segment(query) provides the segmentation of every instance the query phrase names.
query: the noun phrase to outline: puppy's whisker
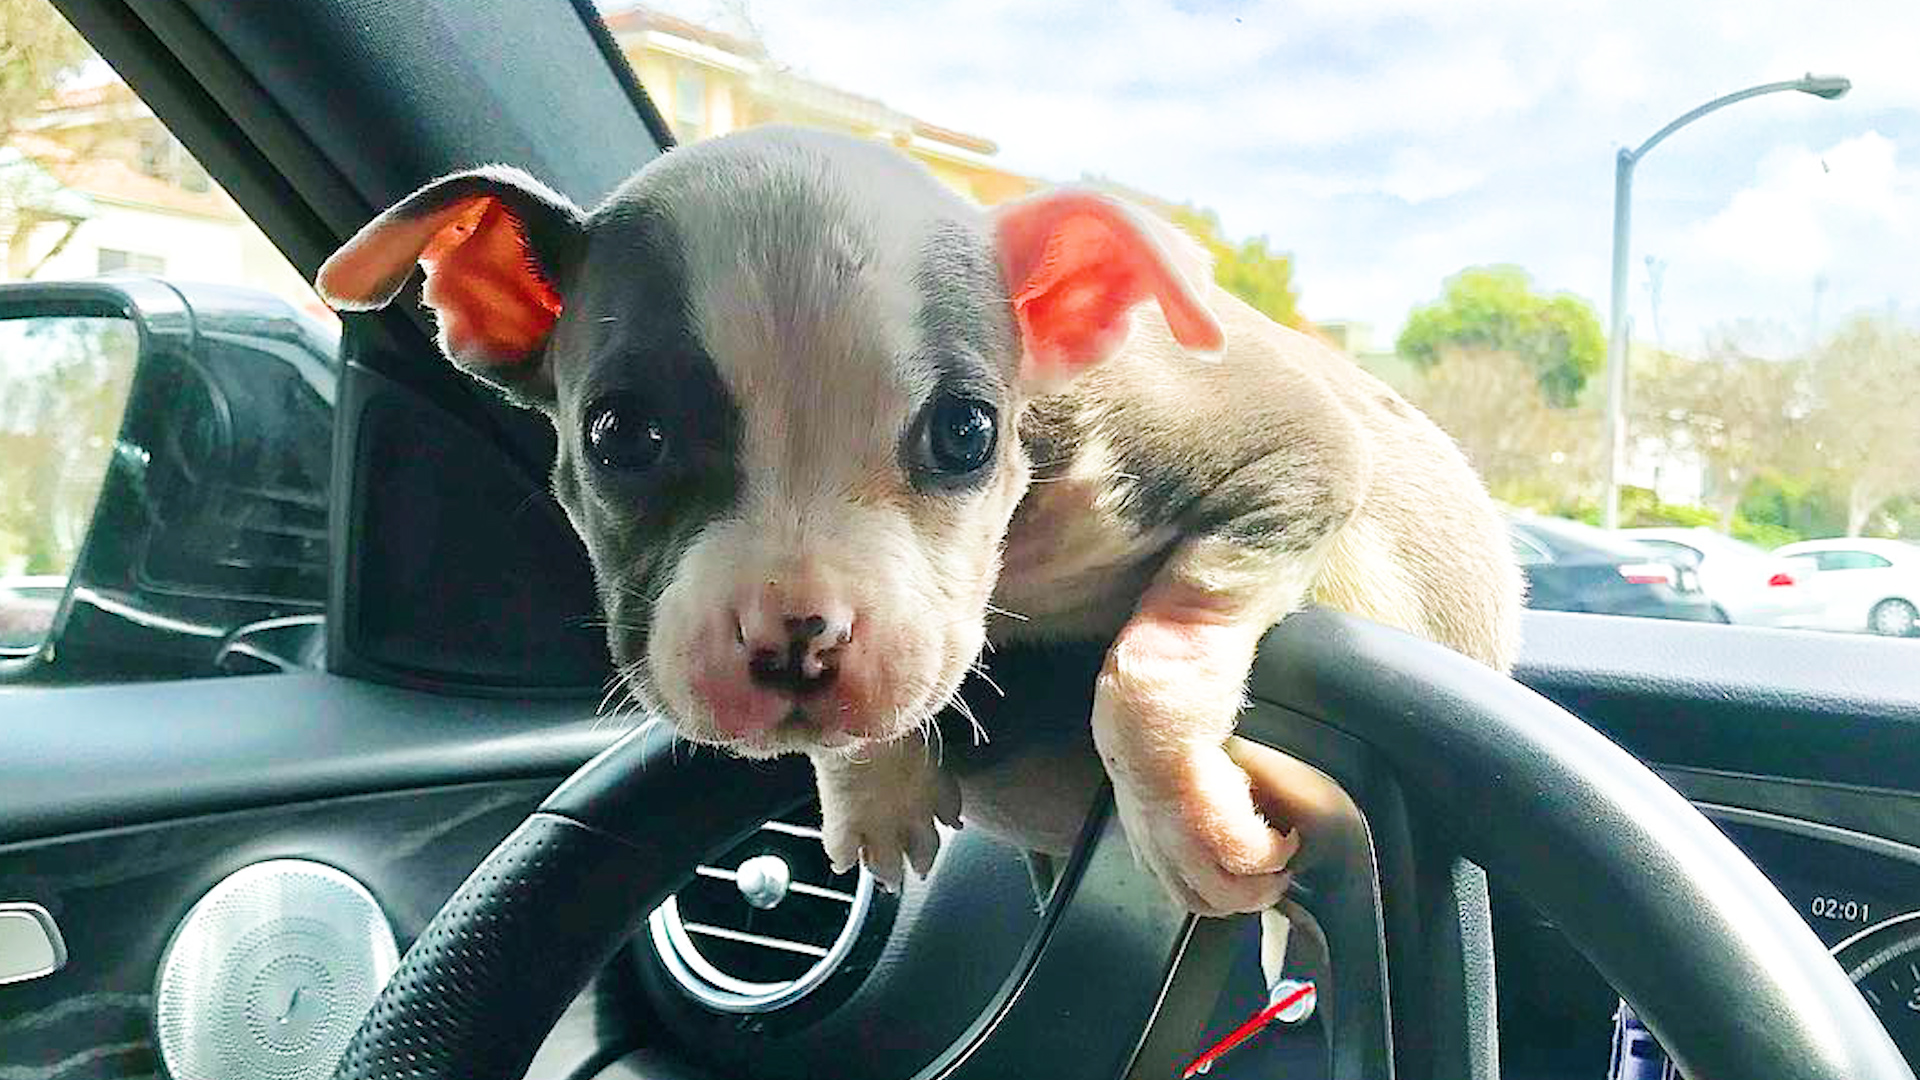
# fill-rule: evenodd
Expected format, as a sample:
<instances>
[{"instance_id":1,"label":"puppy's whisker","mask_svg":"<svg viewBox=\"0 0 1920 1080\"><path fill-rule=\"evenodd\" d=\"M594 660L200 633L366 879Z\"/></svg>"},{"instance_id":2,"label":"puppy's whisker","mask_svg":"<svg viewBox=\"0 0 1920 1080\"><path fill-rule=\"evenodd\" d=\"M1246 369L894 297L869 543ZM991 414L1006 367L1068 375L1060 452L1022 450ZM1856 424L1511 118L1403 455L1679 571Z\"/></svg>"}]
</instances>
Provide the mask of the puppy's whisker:
<instances>
[{"instance_id":1,"label":"puppy's whisker","mask_svg":"<svg viewBox=\"0 0 1920 1080\"><path fill-rule=\"evenodd\" d=\"M993 690L998 696L1005 698L1006 692L992 677L984 664L976 661L970 671Z\"/></svg>"},{"instance_id":2,"label":"puppy's whisker","mask_svg":"<svg viewBox=\"0 0 1920 1080\"><path fill-rule=\"evenodd\" d=\"M951 708L968 721L976 747L986 745L990 740L985 728L977 718L968 702L956 689L949 697L942 709Z\"/></svg>"}]
</instances>

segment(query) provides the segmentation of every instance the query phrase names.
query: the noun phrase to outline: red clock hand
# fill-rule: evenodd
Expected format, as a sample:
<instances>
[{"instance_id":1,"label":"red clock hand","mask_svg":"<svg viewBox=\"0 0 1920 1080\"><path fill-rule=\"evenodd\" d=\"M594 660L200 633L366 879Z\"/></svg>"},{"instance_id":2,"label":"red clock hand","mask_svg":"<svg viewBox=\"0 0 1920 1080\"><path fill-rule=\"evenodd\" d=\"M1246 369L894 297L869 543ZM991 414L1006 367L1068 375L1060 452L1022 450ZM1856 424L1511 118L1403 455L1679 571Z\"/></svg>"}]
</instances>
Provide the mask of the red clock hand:
<instances>
[{"instance_id":1,"label":"red clock hand","mask_svg":"<svg viewBox=\"0 0 1920 1080\"><path fill-rule=\"evenodd\" d=\"M1187 1080L1208 1070L1222 1056L1251 1037L1278 1015L1315 994L1313 983L1307 983L1261 1010L1195 1059L1182 1074L1182 1080Z\"/></svg>"}]
</instances>

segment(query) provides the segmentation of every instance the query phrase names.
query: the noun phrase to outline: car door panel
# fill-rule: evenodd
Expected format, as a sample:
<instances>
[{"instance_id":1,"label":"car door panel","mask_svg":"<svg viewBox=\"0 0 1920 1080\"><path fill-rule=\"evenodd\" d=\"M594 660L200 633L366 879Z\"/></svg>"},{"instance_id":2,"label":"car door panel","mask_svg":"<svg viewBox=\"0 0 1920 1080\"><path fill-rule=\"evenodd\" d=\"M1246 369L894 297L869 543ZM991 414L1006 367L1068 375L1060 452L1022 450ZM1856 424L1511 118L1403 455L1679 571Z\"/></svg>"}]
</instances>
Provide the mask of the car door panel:
<instances>
[{"instance_id":1,"label":"car door panel","mask_svg":"<svg viewBox=\"0 0 1920 1080\"><path fill-rule=\"evenodd\" d=\"M180 920L198 900L230 873L266 859L300 858L332 866L360 882L379 901L399 942L409 942L484 855L552 790L548 780L518 780L403 791L264 807L0 846L0 898L39 904L56 920L69 952L66 967L42 978L0 987L0 1059L8 1068L67 1078L163 1075L154 1041L154 995L163 952Z\"/></svg>"}]
</instances>

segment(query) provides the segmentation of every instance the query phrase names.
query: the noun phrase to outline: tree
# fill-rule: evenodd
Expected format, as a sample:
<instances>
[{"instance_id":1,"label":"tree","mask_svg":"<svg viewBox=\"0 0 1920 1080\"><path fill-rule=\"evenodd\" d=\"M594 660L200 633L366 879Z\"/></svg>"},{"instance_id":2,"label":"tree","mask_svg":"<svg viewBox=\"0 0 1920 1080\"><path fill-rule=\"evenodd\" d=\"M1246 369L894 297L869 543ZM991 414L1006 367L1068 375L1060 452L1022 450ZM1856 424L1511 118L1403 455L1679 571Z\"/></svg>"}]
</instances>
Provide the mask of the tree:
<instances>
[{"instance_id":1,"label":"tree","mask_svg":"<svg viewBox=\"0 0 1920 1080\"><path fill-rule=\"evenodd\" d=\"M1420 368L1433 368L1448 349L1509 353L1527 362L1545 399L1555 407L1568 408L1576 403L1589 378L1600 371L1605 359L1605 342L1597 317L1588 302L1567 293L1547 295L1536 292L1528 275L1516 266L1502 265L1469 268L1448 279L1438 302L1413 310L1396 344L1399 354Z\"/></svg>"},{"instance_id":2,"label":"tree","mask_svg":"<svg viewBox=\"0 0 1920 1080\"><path fill-rule=\"evenodd\" d=\"M1262 236L1234 243L1225 238L1216 213L1189 205L1171 210L1169 217L1201 244L1213 258L1215 280L1220 286L1280 324L1299 328L1303 323L1297 309L1297 294L1292 281L1292 263L1289 254L1271 252L1268 237Z\"/></svg>"},{"instance_id":3,"label":"tree","mask_svg":"<svg viewBox=\"0 0 1920 1080\"><path fill-rule=\"evenodd\" d=\"M72 73L93 56L91 49L47 0L0 0L0 144L10 139L19 120L32 114L48 99L60 79Z\"/></svg>"},{"instance_id":4,"label":"tree","mask_svg":"<svg viewBox=\"0 0 1920 1080\"><path fill-rule=\"evenodd\" d=\"M1453 437L1497 498L1510 503L1552 510L1576 502L1583 492L1596 491L1602 458L1592 434L1599 421L1593 409L1550 407L1540 390L1534 366L1514 352L1446 345L1410 395L1424 412Z\"/></svg>"},{"instance_id":5,"label":"tree","mask_svg":"<svg viewBox=\"0 0 1920 1080\"><path fill-rule=\"evenodd\" d=\"M134 369L138 344L132 322L117 318L51 316L0 322L0 445L0 558L20 560L23 573L65 574L70 570L110 460Z\"/></svg>"},{"instance_id":6,"label":"tree","mask_svg":"<svg viewBox=\"0 0 1920 1080\"><path fill-rule=\"evenodd\" d=\"M94 56L90 48L47 0L0 0L0 161L0 254L4 255L0 276L10 271L30 276L31 270L26 255L34 232L51 219L44 204L49 188L58 189L59 184L12 145L21 121L35 113L52 95L60 80L75 72Z\"/></svg>"},{"instance_id":7,"label":"tree","mask_svg":"<svg viewBox=\"0 0 1920 1080\"><path fill-rule=\"evenodd\" d=\"M1920 333L1872 318L1858 318L1839 331L1816 354L1809 373L1810 403L1805 422L1816 464L1832 472L1839 487L1846 493L1848 536L1860 536L1877 511L1899 497L1920 495L1920 440L1915 433L1916 418L1920 416Z\"/></svg>"},{"instance_id":8,"label":"tree","mask_svg":"<svg viewBox=\"0 0 1920 1080\"><path fill-rule=\"evenodd\" d=\"M1674 457L1697 456L1706 472L1706 500L1718 516L1721 531L1730 531L1741 503L1754 481L1767 472L1789 467L1795 454L1789 444L1795 412L1803 411L1804 364L1751 357L1725 335L1702 359L1659 352L1633 369L1632 430L1661 441Z\"/></svg>"}]
</instances>

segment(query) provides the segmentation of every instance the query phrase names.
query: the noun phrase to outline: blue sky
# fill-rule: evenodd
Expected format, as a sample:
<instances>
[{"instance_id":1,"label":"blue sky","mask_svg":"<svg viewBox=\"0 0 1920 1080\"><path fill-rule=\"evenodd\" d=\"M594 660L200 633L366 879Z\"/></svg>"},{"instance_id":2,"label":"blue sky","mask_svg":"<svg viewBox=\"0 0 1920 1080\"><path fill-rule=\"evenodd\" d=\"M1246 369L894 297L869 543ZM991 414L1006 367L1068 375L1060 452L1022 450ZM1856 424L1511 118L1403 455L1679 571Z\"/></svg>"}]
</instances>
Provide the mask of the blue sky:
<instances>
[{"instance_id":1,"label":"blue sky","mask_svg":"<svg viewBox=\"0 0 1920 1080\"><path fill-rule=\"evenodd\" d=\"M1787 352L1854 311L1889 312L1920 323L1920 2L1905 0L1298 0L1289 4L1212 0L934 0L884 5L865 0L782 0L746 6L775 58L802 72L938 123L994 138L1006 165L1059 181L1097 172L1170 198L1215 207L1233 235L1263 234L1294 255L1303 310L1311 317L1361 319L1387 345L1412 306L1437 296L1444 278L1469 264L1516 262L1545 289L1574 291L1606 315L1614 155L1694 106L1733 90L1811 72L1851 76L1855 90L1837 103L1788 92L1734 105L1681 131L1642 162L1636 177L1631 295L1637 338L1656 337L1647 255L1659 260L1658 338L1679 349L1731 331L1767 352ZM705 0L655 0L658 7L725 26L741 6Z\"/></svg>"}]
</instances>

